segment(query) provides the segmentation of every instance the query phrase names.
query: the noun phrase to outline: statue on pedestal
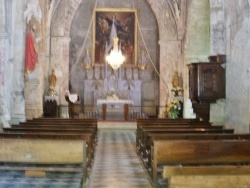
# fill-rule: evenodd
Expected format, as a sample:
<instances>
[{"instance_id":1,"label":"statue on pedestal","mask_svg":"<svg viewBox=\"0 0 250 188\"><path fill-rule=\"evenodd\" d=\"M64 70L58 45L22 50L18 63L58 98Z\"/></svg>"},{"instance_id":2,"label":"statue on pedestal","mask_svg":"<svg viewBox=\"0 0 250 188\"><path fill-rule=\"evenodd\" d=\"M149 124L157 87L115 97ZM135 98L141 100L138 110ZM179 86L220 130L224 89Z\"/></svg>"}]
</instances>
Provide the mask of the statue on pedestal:
<instances>
[{"instance_id":1,"label":"statue on pedestal","mask_svg":"<svg viewBox=\"0 0 250 188\"><path fill-rule=\"evenodd\" d=\"M48 95L51 96L57 95L57 92L55 90L57 79L56 74L55 76L55 71L53 68L51 74L49 77L49 88Z\"/></svg>"},{"instance_id":2,"label":"statue on pedestal","mask_svg":"<svg viewBox=\"0 0 250 188\"><path fill-rule=\"evenodd\" d=\"M179 87L179 78L178 73L176 70L173 75L172 84L173 88L175 88Z\"/></svg>"}]
</instances>

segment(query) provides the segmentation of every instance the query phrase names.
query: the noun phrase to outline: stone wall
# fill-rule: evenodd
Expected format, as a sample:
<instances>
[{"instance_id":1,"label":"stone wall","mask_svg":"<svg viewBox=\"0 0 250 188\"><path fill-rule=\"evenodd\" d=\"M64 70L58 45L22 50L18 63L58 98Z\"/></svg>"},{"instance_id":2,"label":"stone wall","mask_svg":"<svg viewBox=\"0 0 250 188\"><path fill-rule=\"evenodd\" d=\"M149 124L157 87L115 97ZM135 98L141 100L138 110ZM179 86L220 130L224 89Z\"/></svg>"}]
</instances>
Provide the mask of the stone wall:
<instances>
[{"instance_id":1,"label":"stone wall","mask_svg":"<svg viewBox=\"0 0 250 188\"><path fill-rule=\"evenodd\" d=\"M222 0L210 0L210 55L225 54L226 54L226 35L225 37L226 31L224 19L225 10L224 9L224 1ZM225 123L225 99L221 99L214 103L210 104L210 122L217 124L224 125Z\"/></svg>"},{"instance_id":2,"label":"stone wall","mask_svg":"<svg viewBox=\"0 0 250 188\"><path fill-rule=\"evenodd\" d=\"M200 62L208 62L208 57L210 53L210 47L209 32L210 22L209 1L191 0L187 0L187 16L186 31L184 49L185 57L183 70L184 92L184 118L190 118L195 117L189 97L188 90L189 92L188 77L188 73L187 64L191 63Z\"/></svg>"},{"instance_id":3,"label":"stone wall","mask_svg":"<svg viewBox=\"0 0 250 188\"><path fill-rule=\"evenodd\" d=\"M209 38L210 32L210 22L209 1L191 0L189 0L188 7L188 16L186 32L186 42L185 46L186 62L187 64L197 62L208 62L208 57L210 53L210 36Z\"/></svg>"},{"instance_id":4,"label":"stone wall","mask_svg":"<svg viewBox=\"0 0 250 188\"><path fill-rule=\"evenodd\" d=\"M250 91L249 93L250 86L249 82L250 76L250 23L250 2L247 0L236 1L234 0L225 0L224 5L225 15L224 13L225 21L224 19L226 35L225 39L227 60L226 65L226 91L225 114L225 120L227 126L235 128L237 132L249 132L250 104Z\"/></svg>"},{"instance_id":5,"label":"stone wall","mask_svg":"<svg viewBox=\"0 0 250 188\"><path fill-rule=\"evenodd\" d=\"M210 0L211 24L211 54L215 55L218 54L226 54L227 59L225 67L226 67L226 100L220 100L215 104L211 105L211 119L214 121L225 123L227 127L234 128L236 132L242 133L249 132L249 123L250 103L249 92L250 86L249 82L250 74L250 56L249 52L250 48L250 41L249 37L250 29L250 2L247 0L238 1L232 0Z\"/></svg>"},{"instance_id":6,"label":"stone wall","mask_svg":"<svg viewBox=\"0 0 250 188\"><path fill-rule=\"evenodd\" d=\"M23 73L23 56L24 52L22 52L23 46L23 27L22 12L24 5L24 1L1 0L0 11L0 23L1 27L0 36L0 49L1 53L0 58L0 93L1 97L0 102L0 120L5 126L12 120L16 122L21 121L25 119L24 107L23 82L22 71Z\"/></svg>"},{"instance_id":7,"label":"stone wall","mask_svg":"<svg viewBox=\"0 0 250 188\"><path fill-rule=\"evenodd\" d=\"M9 34L12 35L13 33L13 43L10 45L13 45L13 68L11 74L13 75L12 78L12 110L11 121L14 123L25 120L25 107L24 102L25 104L24 95L24 57L25 49L24 51L25 41L25 21L23 15L24 10L26 5L24 0L20 0L22 1L13 1L13 19L11 20L14 24L12 25L14 26L13 31Z\"/></svg>"}]
</instances>

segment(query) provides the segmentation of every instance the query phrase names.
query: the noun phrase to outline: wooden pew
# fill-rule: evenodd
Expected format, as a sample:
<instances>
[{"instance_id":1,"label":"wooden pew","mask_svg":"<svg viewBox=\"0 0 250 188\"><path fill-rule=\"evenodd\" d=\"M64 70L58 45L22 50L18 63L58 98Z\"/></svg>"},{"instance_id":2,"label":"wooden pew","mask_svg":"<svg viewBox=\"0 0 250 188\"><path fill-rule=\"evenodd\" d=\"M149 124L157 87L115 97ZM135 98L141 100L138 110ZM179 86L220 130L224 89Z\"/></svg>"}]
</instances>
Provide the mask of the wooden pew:
<instances>
[{"instance_id":1,"label":"wooden pew","mask_svg":"<svg viewBox=\"0 0 250 188\"><path fill-rule=\"evenodd\" d=\"M96 126L98 125L94 122L62 122L58 121L52 122L40 121L42 122L29 121L31 122L20 122L19 125L46 125L44 124L49 125L70 125L68 126L73 125L82 125L80 126L91 125Z\"/></svg>"},{"instance_id":2,"label":"wooden pew","mask_svg":"<svg viewBox=\"0 0 250 188\"><path fill-rule=\"evenodd\" d=\"M186 128L191 127L195 127L199 128L200 127L204 127L209 128L207 127L212 127L217 128L215 127L221 128L221 126L211 126L211 124L209 124L201 122L197 122L192 124L187 123L183 123L173 122L175 123L170 122L166 122L161 124L156 123L146 124L137 124L136 137L136 145L137 149L139 147L140 139L142 138L143 132L143 128L158 128L163 127L176 128L181 127Z\"/></svg>"},{"instance_id":3,"label":"wooden pew","mask_svg":"<svg viewBox=\"0 0 250 188\"><path fill-rule=\"evenodd\" d=\"M136 120L137 124L148 124L157 122L158 123L163 122L167 123L165 122L172 122L172 123L174 122L183 123L198 122L201 120L197 119L192 119L180 118L176 119L166 118L139 118Z\"/></svg>"},{"instance_id":4,"label":"wooden pew","mask_svg":"<svg viewBox=\"0 0 250 188\"><path fill-rule=\"evenodd\" d=\"M0 167L1 170L24 170L28 174L31 172L36 172L38 171L46 173L46 171L55 171L78 172L83 172L82 181L82 185L84 184L86 179L87 173L87 165L86 140L89 136L81 134L75 135L59 135L61 134L54 135L35 133L28 134L22 133L0 133L0 162L4 164L4 165ZM6 164L10 164L10 166L6 166ZM15 166L12 164L18 164Z\"/></svg>"},{"instance_id":5,"label":"wooden pew","mask_svg":"<svg viewBox=\"0 0 250 188\"><path fill-rule=\"evenodd\" d=\"M149 144L149 134L156 133L160 135L160 134L164 134L169 133L167 134L173 133L171 134L178 133L192 134L194 133L203 134L222 133L233 134L235 130L231 129L223 129L223 127L197 127L189 126L184 128L182 127L174 127L176 128L168 127L156 128L146 127L142 128L141 134L139 135L138 136L138 143L137 148L139 153L143 152L142 153L144 158L146 155L146 151L147 147Z\"/></svg>"},{"instance_id":6,"label":"wooden pew","mask_svg":"<svg viewBox=\"0 0 250 188\"><path fill-rule=\"evenodd\" d=\"M76 128L67 128L63 129L54 127L46 128L48 127L28 127L30 128L24 127L18 127L16 128L3 128L4 133L16 133L35 134L37 133L45 135L55 135L55 137L58 135L63 135L74 134L78 135L79 134L88 134L90 138L91 139L86 140L87 142L87 158L89 159L87 164L89 165L90 167L94 157L94 152L96 141L96 132L95 128L82 128L84 127Z\"/></svg>"},{"instance_id":7,"label":"wooden pew","mask_svg":"<svg viewBox=\"0 0 250 188\"><path fill-rule=\"evenodd\" d=\"M218 165L206 166L199 166L177 167L167 166L163 167L163 178L168 180L169 187L182 188L214 188L221 187L225 188L242 187L250 187L250 165Z\"/></svg>"},{"instance_id":8,"label":"wooden pew","mask_svg":"<svg viewBox=\"0 0 250 188\"><path fill-rule=\"evenodd\" d=\"M150 133L149 136L150 138L149 143L146 147L146 156L143 160L145 165L147 168L151 168L151 148L153 145L153 141L156 140L179 140L177 139L186 140L204 140L202 139L209 140L215 140L220 139L218 140L229 139L233 139L237 140L246 139L250 139L250 134L223 134L219 133L213 134L215 133L209 134L198 134L200 133L190 134L185 133L173 134L166 133L160 134L154 133Z\"/></svg>"},{"instance_id":9,"label":"wooden pew","mask_svg":"<svg viewBox=\"0 0 250 188\"><path fill-rule=\"evenodd\" d=\"M92 132L94 133L90 132L93 137L92 142L93 143L88 143L89 145L88 146L92 151L95 146L96 139L97 133L97 119L91 119L93 118L80 120L78 119L70 119L50 118L36 118L32 120L28 120L27 122L23 122L18 125L12 125L13 130L7 129L3 129L6 131L41 131L45 132L52 131L58 132L77 131L78 129L83 130L94 131ZM23 128L29 128L34 130L27 130Z\"/></svg>"},{"instance_id":10,"label":"wooden pew","mask_svg":"<svg viewBox=\"0 0 250 188\"><path fill-rule=\"evenodd\" d=\"M58 118L35 118L37 119L28 120L25 122L20 122L20 124L44 124L51 125L55 124L59 125L63 124L63 125L80 124L84 125L89 124L87 125L93 124L97 126L97 119L74 119Z\"/></svg>"},{"instance_id":11,"label":"wooden pew","mask_svg":"<svg viewBox=\"0 0 250 188\"><path fill-rule=\"evenodd\" d=\"M155 183L157 179L157 168L161 165L181 166L206 165L231 165L235 166L240 165L245 165L250 163L250 147L249 149L250 139L244 139L240 140L236 139L225 139L209 140L205 139L193 140L183 140L180 139L176 140L153 140L153 147L151 147L152 161L152 178Z\"/></svg>"},{"instance_id":12,"label":"wooden pew","mask_svg":"<svg viewBox=\"0 0 250 188\"><path fill-rule=\"evenodd\" d=\"M93 125L84 125L86 126L78 125L51 125L43 124L37 125L33 125L27 124L29 125L23 124L21 125L12 125L11 128L16 129L42 129L46 130L57 129L61 130L65 129L70 130L74 129L85 130L90 130L88 129L94 130L95 134L97 131L97 127ZM6 128L5 130L7 130Z\"/></svg>"},{"instance_id":13,"label":"wooden pew","mask_svg":"<svg viewBox=\"0 0 250 188\"><path fill-rule=\"evenodd\" d=\"M62 121L66 122L64 121L71 122L88 122L93 121L91 122L95 122L99 121L95 118L78 119L76 118L77 119L73 118L75 119L69 118L47 118L42 117L38 118L35 118L31 120L27 120L27 122L33 121L37 121L41 122L42 121L51 122L58 121Z\"/></svg>"},{"instance_id":14,"label":"wooden pew","mask_svg":"<svg viewBox=\"0 0 250 188\"><path fill-rule=\"evenodd\" d=\"M189 128L191 127L184 129L183 128L179 129L175 129L157 130L146 130L142 133L144 134L142 139L141 140L140 147L138 151L141 158L145 164L146 167L150 167L151 163L150 164L151 154L150 149L152 144L150 141L150 135L153 134L158 136L156 136L157 138L160 137L162 135L170 134L177 135L181 134L183 135L196 134L202 136L200 135L215 134L233 134L233 129L212 129L214 128L203 129Z\"/></svg>"}]
</instances>

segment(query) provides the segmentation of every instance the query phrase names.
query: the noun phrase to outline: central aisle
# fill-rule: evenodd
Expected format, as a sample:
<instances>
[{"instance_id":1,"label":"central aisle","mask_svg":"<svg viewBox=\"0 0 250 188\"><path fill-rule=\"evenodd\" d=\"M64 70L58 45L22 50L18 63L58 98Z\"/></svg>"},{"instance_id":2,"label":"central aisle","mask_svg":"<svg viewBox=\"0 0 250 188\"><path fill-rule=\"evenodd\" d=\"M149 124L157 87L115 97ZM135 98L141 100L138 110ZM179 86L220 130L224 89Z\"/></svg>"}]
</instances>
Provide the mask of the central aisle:
<instances>
[{"instance_id":1,"label":"central aisle","mask_svg":"<svg viewBox=\"0 0 250 188\"><path fill-rule=\"evenodd\" d=\"M146 188L152 188L149 177L140 160L135 150L135 130L124 130L102 129L98 129L98 143L95 156L93 167L90 175L88 188Z\"/></svg>"}]
</instances>

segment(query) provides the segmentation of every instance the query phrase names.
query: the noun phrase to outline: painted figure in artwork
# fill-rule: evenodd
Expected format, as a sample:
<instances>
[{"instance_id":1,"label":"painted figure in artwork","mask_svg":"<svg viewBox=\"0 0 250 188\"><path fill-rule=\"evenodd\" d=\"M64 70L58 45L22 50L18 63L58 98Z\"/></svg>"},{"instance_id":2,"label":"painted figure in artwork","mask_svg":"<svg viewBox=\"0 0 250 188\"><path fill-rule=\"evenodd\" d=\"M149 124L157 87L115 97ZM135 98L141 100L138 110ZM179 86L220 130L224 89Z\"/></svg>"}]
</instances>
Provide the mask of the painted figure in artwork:
<instances>
[{"instance_id":1,"label":"painted figure in artwork","mask_svg":"<svg viewBox=\"0 0 250 188\"><path fill-rule=\"evenodd\" d=\"M131 42L129 41L128 40L126 47L126 63L128 64L132 64L133 58L134 48Z\"/></svg>"}]
</instances>

